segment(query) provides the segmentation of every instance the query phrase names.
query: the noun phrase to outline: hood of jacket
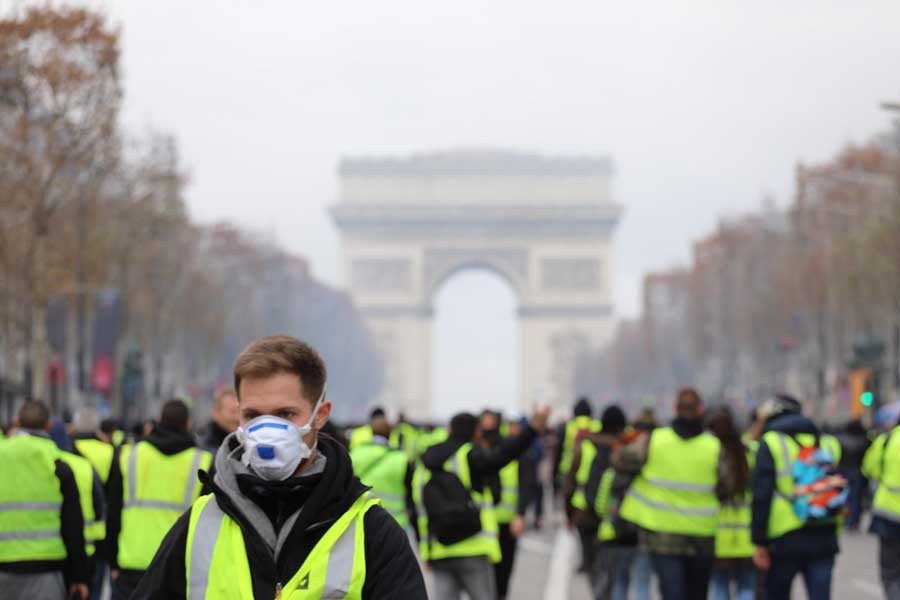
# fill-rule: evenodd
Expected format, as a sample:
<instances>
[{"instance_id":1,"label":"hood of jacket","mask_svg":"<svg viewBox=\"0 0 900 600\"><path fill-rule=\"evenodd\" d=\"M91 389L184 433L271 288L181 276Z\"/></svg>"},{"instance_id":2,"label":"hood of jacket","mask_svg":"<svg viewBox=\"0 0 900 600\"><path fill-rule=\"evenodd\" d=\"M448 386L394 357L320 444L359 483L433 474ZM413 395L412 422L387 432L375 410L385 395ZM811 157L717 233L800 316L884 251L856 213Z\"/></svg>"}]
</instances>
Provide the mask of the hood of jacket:
<instances>
[{"instance_id":1,"label":"hood of jacket","mask_svg":"<svg viewBox=\"0 0 900 600\"><path fill-rule=\"evenodd\" d=\"M259 477L247 466L241 462L243 448L234 433L227 437L215 456L215 475L211 482L208 473L204 475L222 510L256 531L277 561L285 545L291 543L291 538L317 528L329 525L342 515L358 497L368 489L354 476L349 454L341 445L331 438L320 433L318 437L316 463L310 470L312 474L293 477L283 481L268 481Z\"/></svg>"},{"instance_id":2,"label":"hood of jacket","mask_svg":"<svg viewBox=\"0 0 900 600\"><path fill-rule=\"evenodd\" d=\"M765 431L772 431L779 432L791 435L803 433L816 434L820 433L818 427L808 418L798 413L783 413L773 418L766 424Z\"/></svg>"},{"instance_id":3,"label":"hood of jacket","mask_svg":"<svg viewBox=\"0 0 900 600\"><path fill-rule=\"evenodd\" d=\"M443 465L465 442L459 439L450 438L427 449L423 454L421 458L422 464L427 468L432 471L441 469Z\"/></svg>"},{"instance_id":4,"label":"hood of jacket","mask_svg":"<svg viewBox=\"0 0 900 600\"><path fill-rule=\"evenodd\" d=\"M151 444L155 447L162 453L168 456L176 454L188 449L196 446L195 439L191 433L179 431L169 428L159 423L148 436L142 440Z\"/></svg>"}]
</instances>

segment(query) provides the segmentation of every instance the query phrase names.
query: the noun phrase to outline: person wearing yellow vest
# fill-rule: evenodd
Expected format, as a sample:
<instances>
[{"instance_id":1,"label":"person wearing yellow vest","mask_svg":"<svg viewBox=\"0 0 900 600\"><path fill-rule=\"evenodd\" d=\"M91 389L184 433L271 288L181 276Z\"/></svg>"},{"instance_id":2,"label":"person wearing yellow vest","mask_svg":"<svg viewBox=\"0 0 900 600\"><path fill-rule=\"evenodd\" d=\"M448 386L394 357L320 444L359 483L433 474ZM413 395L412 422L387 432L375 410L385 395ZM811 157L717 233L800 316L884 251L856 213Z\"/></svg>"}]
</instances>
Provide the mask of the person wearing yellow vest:
<instances>
[{"instance_id":1,"label":"person wearing yellow vest","mask_svg":"<svg viewBox=\"0 0 900 600\"><path fill-rule=\"evenodd\" d=\"M359 444L350 452L354 473L365 485L369 485L374 496L381 500L381 504L397 521L406 530L411 531L409 508L411 504L411 486L413 474L413 465L402 450L389 446L390 425L385 417L376 417L371 424L374 434L371 442Z\"/></svg>"},{"instance_id":2,"label":"person wearing yellow vest","mask_svg":"<svg viewBox=\"0 0 900 600\"><path fill-rule=\"evenodd\" d=\"M582 430L576 438L576 449L572 460L570 473L566 478L564 489L564 497L566 501L568 522L578 533L581 545L581 564L577 571L587 574L593 585L595 573L596 549L596 536L599 524L599 517L594 511L593 499L596 495L601 474L609 465L613 446L627 424L626 416L618 405L610 405L605 408L601 416L602 427L597 431Z\"/></svg>"},{"instance_id":3,"label":"person wearing yellow vest","mask_svg":"<svg viewBox=\"0 0 900 600\"><path fill-rule=\"evenodd\" d=\"M405 532L353 473L350 457L342 445L320 432L329 418L333 405L326 397L326 365L313 347L292 337L280 335L256 339L241 352L234 365L234 384L240 407L240 428L226 439L216 455L213 473L200 475L212 492L201 497L174 523L132 597L136 600L157 599L308 599L331 598L368 599L393 598L427 599L423 576Z\"/></svg>"},{"instance_id":4,"label":"person wearing yellow vest","mask_svg":"<svg viewBox=\"0 0 900 600\"><path fill-rule=\"evenodd\" d=\"M598 432L601 428L600 421L592 418L592 410L589 400L584 397L580 397L575 404L573 411L573 418L560 426L557 432L557 447L556 460L554 464L554 484L558 490L563 484L565 477L569 475L572 468L572 461L576 447L576 439L582 432Z\"/></svg>"},{"instance_id":5,"label":"person wearing yellow vest","mask_svg":"<svg viewBox=\"0 0 900 600\"><path fill-rule=\"evenodd\" d=\"M730 600L732 580L735 585L735 600L755 600L756 572L752 560L755 549L751 541L750 527L751 513L750 474L754 457L751 450L742 440L730 410L723 406L708 417L707 427L720 441L725 464L720 474L721 488L730 492L720 497L721 505L715 543L716 560L711 580L711 600Z\"/></svg>"},{"instance_id":6,"label":"person wearing yellow vest","mask_svg":"<svg viewBox=\"0 0 900 600\"><path fill-rule=\"evenodd\" d=\"M365 424L353 429L350 434L349 441L349 449L352 450L359 445L372 442L373 434L372 421L378 418L386 418L384 409L380 407L374 407L370 414L369 423Z\"/></svg>"},{"instance_id":7,"label":"person wearing yellow vest","mask_svg":"<svg viewBox=\"0 0 900 600\"><path fill-rule=\"evenodd\" d=\"M501 561L497 516L495 510L495 498L501 497L500 471L527 450L537 435L545 429L550 409L544 408L536 411L519 436L505 439L491 447L484 438L486 430L480 429L478 417L468 413L459 413L451 419L448 439L432 446L424 452L415 478L413 491L417 509L421 556L431 567L434 585L431 600L458 600L464 591L471 600L494 600L496 596L496 581L493 565ZM429 514L424 499L424 492L429 480L442 470L456 474L472 501L480 510L481 530L458 542L442 544L429 523Z\"/></svg>"},{"instance_id":8,"label":"person wearing yellow vest","mask_svg":"<svg viewBox=\"0 0 900 600\"><path fill-rule=\"evenodd\" d=\"M112 600L128 599L149 565L157 549L168 531L181 515L201 493L202 485L198 478L198 469L209 469L211 462L210 453L197 447L191 431L190 411L183 400L173 399L163 404L158 422L148 436L134 444L122 446L118 459L121 476L110 489L110 505L107 542L113 582L112 589Z\"/></svg>"},{"instance_id":9,"label":"person wearing yellow vest","mask_svg":"<svg viewBox=\"0 0 900 600\"><path fill-rule=\"evenodd\" d=\"M0 575L0 597L12 600L88 598L90 577L86 550L84 520L81 497L76 474L48 434L50 423L49 411L43 402L29 399L19 408L14 434L0 442Z\"/></svg>"},{"instance_id":10,"label":"person wearing yellow vest","mask_svg":"<svg viewBox=\"0 0 900 600\"><path fill-rule=\"evenodd\" d=\"M418 456L418 447L420 432L416 426L408 422L404 414L400 413L397 424L392 428L389 442L392 447L402 450L411 461L416 460Z\"/></svg>"},{"instance_id":11,"label":"person wearing yellow vest","mask_svg":"<svg viewBox=\"0 0 900 600\"><path fill-rule=\"evenodd\" d=\"M525 478L522 467L525 457L524 452L519 459L511 461L500 470L496 488L492 488L491 493L494 500L494 510L498 525L498 540L502 559L494 565L494 572L498 600L506 600L518 545L518 538L523 534L525 527L524 513L529 502L529 487L520 485ZM489 449L499 446L504 438L517 437L522 433L522 416L516 415L501 424L501 415L496 411L486 410L479 416L480 446ZM500 431L506 431L502 436Z\"/></svg>"},{"instance_id":12,"label":"person wearing yellow vest","mask_svg":"<svg viewBox=\"0 0 900 600\"><path fill-rule=\"evenodd\" d=\"M239 424L239 410L237 396L234 390L228 387L222 387L214 392L211 416L199 446L215 454L228 435L236 430Z\"/></svg>"},{"instance_id":13,"label":"person wearing yellow vest","mask_svg":"<svg viewBox=\"0 0 900 600\"><path fill-rule=\"evenodd\" d=\"M765 599L790 599L792 582L795 576L802 573L806 586L808 597L815 600L829 600L831 591L831 582L835 556L838 552L838 534L839 524L837 519L822 522L802 520L795 512L790 499L794 485L793 468L802 446L813 446L817 441L819 447L830 452L836 464L840 459L840 445L833 436L822 434L813 422L802 414L801 405L794 397L780 394L764 402L757 411L757 417L764 423L751 480L751 539L755 546L754 563L758 569L765 571Z\"/></svg>"},{"instance_id":14,"label":"person wearing yellow vest","mask_svg":"<svg viewBox=\"0 0 900 600\"><path fill-rule=\"evenodd\" d=\"M879 558L880 576L885 597L891 600L900 599L900 423L889 431L878 436L867 451L863 461L863 474L878 485L872 503L872 519L869 531L879 536Z\"/></svg>"},{"instance_id":15,"label":"person wearing yellow vest","mask_svg":"<svg viewBox=\"0 0 900 600\"><path fill-rule=\"evenodd\" d=\"M689 387L678 391L676 403L676 417L670 426L656 429L648 436L623 449L616 460L623 466L639 467L639 473L632 483L622 503L620 513L622 518L640 527L640 543L649 553L663 600L705 600L713 565L719 506L716 490L719 481L720 441L704 430L702 401L698 393Z\"/></svg>"},{"instance_id":16,"label":"person wearing yellow vest","mask_svg":"<svg viewBox=\"0 0 900 600\"><path fill-rule=\"evenodd\" d=\"M118 464L119 448L113 445L112 436L116 429L115 419L105 419L99 423L96 410L91 407L83 407L76 412L73 421L75 432L73 438L73 452L89 461L98 475L101 486L102 499L105 505L109 505L109 491L111 486L121 486L121 471ZM109 571L109 551L105 540L106 518L102 522L98 521L92 526L94 530L89 536L95 539L92 543L94 551L90 557L92 574L91 600L99 599ZM111 480L118 482L111 484Z\"/></svg>"}]
</instances>

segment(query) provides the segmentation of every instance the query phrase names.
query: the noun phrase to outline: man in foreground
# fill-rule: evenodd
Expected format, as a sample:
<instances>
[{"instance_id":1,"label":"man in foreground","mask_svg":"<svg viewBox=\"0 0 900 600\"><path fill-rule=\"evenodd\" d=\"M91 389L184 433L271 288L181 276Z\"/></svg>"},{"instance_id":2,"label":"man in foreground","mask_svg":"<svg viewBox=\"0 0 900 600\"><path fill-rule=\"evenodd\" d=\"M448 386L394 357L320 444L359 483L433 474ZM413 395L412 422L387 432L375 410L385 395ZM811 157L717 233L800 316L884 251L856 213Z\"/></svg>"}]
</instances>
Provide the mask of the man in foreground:
<instances>
[{"instance_id":1,"label":"man in foreground","mask_svg":"<svg viewBox=\"0 0 900 600\"><path fill-rule=\"evenodd\" d=\"M325 398L326 366L317 352L305 343L287 336L272 336L252 342L237 358L233 374L240 407L240 430L229 436L215 457L215 477L202 476L213 493L202 497L172 526L132 599L222 598L312 598L342 597L371 599L398 598L426 599L424 580L404 531L354 476L348 454L338 443L318 433L328 419L333 405Z\"/></svg>"}]
</instances>

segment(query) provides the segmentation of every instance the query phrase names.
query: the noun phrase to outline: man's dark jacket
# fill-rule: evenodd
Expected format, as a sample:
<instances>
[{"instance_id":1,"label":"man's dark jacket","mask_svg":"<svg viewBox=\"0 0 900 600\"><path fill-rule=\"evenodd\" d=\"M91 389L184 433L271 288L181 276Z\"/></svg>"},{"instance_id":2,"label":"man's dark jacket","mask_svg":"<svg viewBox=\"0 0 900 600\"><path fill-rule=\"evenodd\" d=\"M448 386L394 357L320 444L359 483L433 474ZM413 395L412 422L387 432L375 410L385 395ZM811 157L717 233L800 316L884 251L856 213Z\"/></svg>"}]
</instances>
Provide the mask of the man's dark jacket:
<instances>
[{"instance_id":1,"label":"man's dark jacket","mask_svg":"<svg viewBox=\"0 0 900 600\"><path fill-rule=\"evenodd\" d=\"M258 599L274 598L276 584L289 581L327 530L368 488L354 476L349 455L334 439L319 434L317 449L325 459L324 470L317 474L273 482L264 480L237 466L239 460L228 455L238 447L235 438L229 438L216 457L214 482L207 473L201 472L201 478L215 495L221 509L238 523L243 533L248 557L254 597ZM363 599L427 599L424 581L407 535L390 514L379 506L374 506L364 516L365 538L366 578L362 592ZM133 596L132 600L186 598L185 552L190 511L186 511L169 531ZM300 511L277 558L258 530L238 507L240 502L251 502L263 511L277 533L296 511Z\"/></svg>"},{"instance_id":2,"label":"man's dark jacket","mask_svg":"<svg viewBox=\"0 0 900 600\"><path fill-rule=\"evenodd\" d=\"M756 457L755 466L751 477L752 505L751 537L754 545L767 547L772 555L779 558L804 559L822 558L835 555L839 551L835 524L810 524L773 539L768 539L768 525L772 499L775 493L776 475L774 460L766 442L761 441ZM819 435L819 430L811 420L798 413L784 413L773 418L767 423L765 431L781 432L789 436L794 436L801 433Z\"/></svg>"}]
</instances>

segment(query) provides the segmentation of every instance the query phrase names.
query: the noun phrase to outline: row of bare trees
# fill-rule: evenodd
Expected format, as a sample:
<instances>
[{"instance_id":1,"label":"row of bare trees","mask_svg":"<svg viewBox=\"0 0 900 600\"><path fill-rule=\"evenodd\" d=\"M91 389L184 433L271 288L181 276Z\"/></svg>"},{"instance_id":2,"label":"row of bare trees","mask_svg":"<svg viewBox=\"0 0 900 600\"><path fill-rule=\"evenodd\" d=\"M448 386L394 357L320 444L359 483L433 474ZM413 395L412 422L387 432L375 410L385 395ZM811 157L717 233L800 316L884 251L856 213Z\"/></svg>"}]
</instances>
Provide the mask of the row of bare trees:
<instances>
[{"instance_id":1,"label":"row of bare trees","mask_svg":"<svg viewBox=\"0 0 900 600\"><path fill-rule=\"evenodd\" d=\"M787 209L776 209L770 201L759 212L719 224L714 232L694 243L691 266L646 275L642 317L621 323L612 345L596 361L606 366L584 382L608 395L636 405L654 405L668 412L673 390L682 385L696 385L712 399L747 408L775 390L788 390L803 398L819 417L836 420L848 412L847 377L853 361L854 344L883 344L884 352L880 365L882 402L890 402L900 390L900 153L888 136L882 136L867 145L847 147L824 165L798 166L795 198Z\"/></svg>"},{"instance_id":2,"label":"row of bare trees","mask_svg":"<svg viewBox=\"0 0 900 600\"><path fill-rule=\"evenodd\" d=\"M347 375L346 382L331 385L331 391L345 396L347 408L364 405L377 392L381 377L376 353L352 305L343 295L314 282L302 260L231 226L202 227L190 220L185 203L186 173L174 137L160 132L135 137L121 127L119 115L123 92L119 66L120 36L102 14L79 8L46 7L15 10L0 21L0 400L7 400L7 419L14 401L28 394L54 399L57 410L96 400L98 390L117 412L144 417L150 401L175 393L206 394L211 386L225 382L235 351L255 336L283 330L317 342L341 340L323 349L337 375ZM97 380L98 336L113 337L112 383L108 386ZM96 308L100 297L114 300L113 320L101 332Z\"/></svg>"}]
</instances>

